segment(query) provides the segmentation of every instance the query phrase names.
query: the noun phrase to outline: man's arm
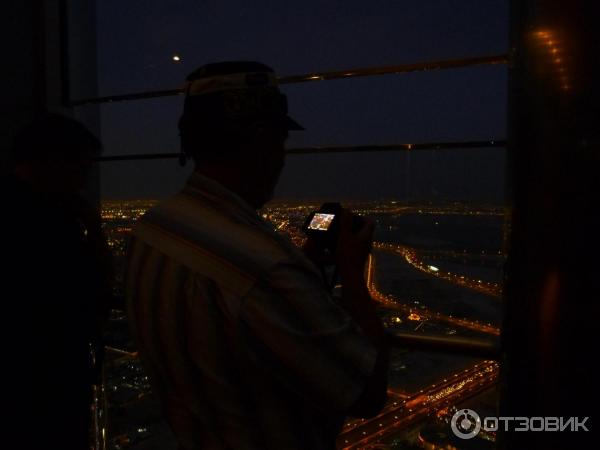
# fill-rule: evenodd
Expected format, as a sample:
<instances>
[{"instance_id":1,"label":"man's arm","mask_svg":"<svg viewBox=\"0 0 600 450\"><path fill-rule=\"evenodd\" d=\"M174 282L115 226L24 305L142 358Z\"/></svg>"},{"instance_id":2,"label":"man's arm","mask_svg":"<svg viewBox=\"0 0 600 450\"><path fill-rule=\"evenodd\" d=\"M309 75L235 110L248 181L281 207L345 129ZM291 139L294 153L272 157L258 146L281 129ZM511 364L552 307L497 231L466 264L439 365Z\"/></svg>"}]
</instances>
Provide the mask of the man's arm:
<instances>
[{"instance_id":1,"label":"man's arm","mask_svg":"<svg viewBox=\"0 0 600 450\"><path fill-rule=\"evenodd\" d=\"M342 300L336 302L324 287L323 282L312 267L297 259L282 260L270 268L268 277L256 284L244 299L239 315L249 358L257 362L264 372L326 413L367 417L375 415L381 410L386 400L387 384L388 353L383 337L383 329L367 290L363 271L371 246L373 224L369 223L356 234L343 224L337 254L339 274L342 278Z\"/></svg>"},{"instance_id":2,"label":"man's arm","mask_svg":"<svg viewBox=\"0 0 600 450\"><path fill-rule=\"evenodd\" d=\"M364 267L371 249L374 225L371 221L367 221L366 225L356 233L351 233L351 214L343 210L341 232L336 254L342 285L342 305L377 349L378 353L373 372L368 379L363 392L349 411L350 415L362 417L371 417L379 413L384 406L387 398L387 377L389 366L389 347L385 338L384 329L376 311L374 303L369 294L364 275Z\"/></svg>"}]
</instances>

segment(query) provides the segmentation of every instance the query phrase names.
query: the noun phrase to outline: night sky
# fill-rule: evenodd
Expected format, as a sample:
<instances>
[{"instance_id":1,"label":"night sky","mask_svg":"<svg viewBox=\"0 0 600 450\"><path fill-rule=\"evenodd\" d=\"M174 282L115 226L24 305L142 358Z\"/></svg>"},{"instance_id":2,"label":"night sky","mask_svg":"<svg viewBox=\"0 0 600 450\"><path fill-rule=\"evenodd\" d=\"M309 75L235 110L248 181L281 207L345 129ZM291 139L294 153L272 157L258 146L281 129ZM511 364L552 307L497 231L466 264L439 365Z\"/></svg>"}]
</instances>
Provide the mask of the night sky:
<instances>
[{"instance_id":1,"label":"night sky","mask_svg":"<svg viewBox=\"0 0 600 450\"><path fill-rule=\"evenodd\" d=\"M407 1L307 0L302 2L222 0L104 0L98 3L99 95L109 95L180 87L188 72L205 63L226 60L258 60L272 66L279 76L371 66L400 64L507 53L508 47L508 0ZM308 130L292 133L287 146L372 144L501 139L506 137L507 68L503 65L306 83L281 86L288 97L290 114ZM502 203L504 198L505 152L502 148L430 151L385 153L289 156L276 193L276 198L365 199L390 198L437 201L450 199ZM176 152L179 148L176 124L181 111L182 96L101 105L101 137L105 146L105 155ZM179 190L191 170L191 162L182 170L175 159L149 162L106 162L100 167L103 198L162 198ZM183 60L177 64L171 57L179 54Z\"/></svg>"}]
</instances>

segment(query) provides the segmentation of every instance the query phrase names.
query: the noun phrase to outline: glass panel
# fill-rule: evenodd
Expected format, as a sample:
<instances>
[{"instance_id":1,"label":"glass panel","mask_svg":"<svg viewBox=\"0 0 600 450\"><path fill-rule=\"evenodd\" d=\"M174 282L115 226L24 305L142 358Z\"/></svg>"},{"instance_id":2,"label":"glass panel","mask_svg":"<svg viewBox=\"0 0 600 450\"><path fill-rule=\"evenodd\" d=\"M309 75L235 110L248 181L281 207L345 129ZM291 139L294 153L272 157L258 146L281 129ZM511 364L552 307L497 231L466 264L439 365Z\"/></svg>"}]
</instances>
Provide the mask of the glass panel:
<instances>
[{"instance_id":1,"label":"glass panel","mask_svg":"<svg viewBox=\"0 0 600 450\"><path fill-rule=\"evenodd\" d=\"M309 0L294 3L263 0L248 2L242 0L170 1L155 0L131 1L103 0L97 4L99 71L100 95L107 95L179 87L186 74L197 66L214 61L230 59L261 60L272 66L282 75L376 65L386 65L452 58L504 53L508 46L508 2L497 0L483 2L475 0L402 2L387 0L374 3L338 0L327 1ZM180 55L179 62L172 58Z\"/></svg>"},{"instance_id":2,"label":"glass panel","mask_svg":"<svg viewBox=\"0 0 600 450\"><path fill-rule=\"evenodd\" d=\"M357 212L373 217L378 225L369 276L372 295L380 304L380 313L388 330L473 339L497 337L500 318L500 286L503 258L504 149L456 150L289 156L274 200L262 212L299 245L303 239L299 227L308 213L324 201L341 200ZM228 59L260 59L277 69L280 75L501 53L506 52L507 1L421 2L411 4L389 1L375 7L366 3L310 1L292 5L269 2L269 14L254 2L116 2L112 0L98 3L100 95L179 87L186 74L204 62ZM290 114L308 129L292 133L287 147L375 144L495 139L505 137L506 67L495 66L281 86L289 98ZM429 444L444 448L465 443L452 436L447 422L457 408L470 407L484 416L495 412L497 363L469 357L395 348L390 373L390 400L383 414L372 420L348 420L339 441L339 448L420 448ZM177 448L150 393L150 386L136 357L123 311L114 310L108 335L107 381L109 449ZM191 171L191 163L181 169L176 160L101 163L104 226L114 252L117 269L115 295L122 298L125 241L137 217L158 200L177 191ZM107 104L100 106L105 155L178 152L177 123L181 109L182 97ZM479 437L469 442L475 448L489 448L491 442Z\"/></svg>"},{"instance_id":3,"label":"glass panel","mask_svg":"<svg viewBox=\"0 0 600 450\"><path fill-rule=\"evenodd\" d=\"M178 96L164 98L101 104L100 107L103 143L105 148L104 156L158 153L171 153L179 151L179 137L177 125L183 103L183 98Z\"/></svg>"},{"instance_id":4,"label":"glass panel","mask_svg":"<svg viewBox=\"0 0 600 450\"><path fill-rule=\"evenodd\" d=\"M388 199L410 202L449 202L454 201L498 204L504 199L504 171L505 153L503 148L489 149L446 150L403 152L347 153L319 155L315 154L301 155L289 155L279 184L276 190L277 197L282 199L357 200Z\"/></svg>"},{"instance_id":5,"label":"glass panel","mask_svg":"<svg viewBox=\"0 0 600 450\"><path fill-rule=\"evenodd\" d=\"M157 199L169 196L180 190L192 170L192 166L189 162L184 168L180 166L177 159L168 159L164 160L151 160L121 161L101 164L101 185L103 197L109 199Z\"/></svg>"},{"instance_id":6,"label":"glass panel","mask_svg":"<svg viewBox=\"0 0 600 450\"><path fill-rule=\"evenodd\" d=\"M327 145L352 145L500 139L505 137L506 111L506 67L501 65L417 73L281 85L288 98L290 114L305 127L305 131L291 133L288 147ZM100 105L102 133L106 156L126 154L178 152L179 146L177 123L182 110L183 97L176 96L144 100L109 103Z\"/></svg>"}]
</instances>

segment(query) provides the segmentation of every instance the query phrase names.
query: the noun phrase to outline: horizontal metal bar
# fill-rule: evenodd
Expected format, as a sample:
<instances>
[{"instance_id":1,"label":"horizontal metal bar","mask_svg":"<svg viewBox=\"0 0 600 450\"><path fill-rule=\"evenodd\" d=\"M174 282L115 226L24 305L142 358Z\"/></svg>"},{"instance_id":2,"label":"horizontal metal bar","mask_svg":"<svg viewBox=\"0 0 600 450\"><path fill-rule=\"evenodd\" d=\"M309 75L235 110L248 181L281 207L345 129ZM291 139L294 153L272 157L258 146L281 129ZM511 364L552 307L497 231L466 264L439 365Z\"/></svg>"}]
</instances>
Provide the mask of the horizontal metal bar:
<instances>
[{"instance_id":1,"label":"horizontal metal bar","mask_svg":"<svg viewBox=\"0 0 600 450\"><path fill-rule=\"evenodd\" d=\"M409 64L349 69L336 71L320 72L279 77L277 82L284 84L358 77L408 73L422 71L440 70L491 64L507 64L509 55L501 54L488 56L436 61ZM172 89L125 94L75 100L71 100L69 105L75 107L84 105L156 98L183 94L183 88Z\"/></svg>"},{"instance_id":2,"label":"horizontal metal bar","mask_svg":"<svg viewBox=\"0 0 600 450\"><path fill-rule=\"evenodd\" d=\"M402 151L425 150L457 149L478 148L493 148L506 146L506 140L492 140L488 141L474 141L452 142L441 142L425 143L407 144L409 143L399 144L369 145L355 146L330 146L314 147L294 148L286 150L286 154L332 153L347 152L365 152L388 151Z\"/></svg>"},{"instance_id":3,"label":"horizontal metal bar","mask_svg":"<svg viewBox=\"0 0 600 450\"><path fill-rule=\"evenodd\" d=\"M506 64L508 61L508 55L502 54L489 56L447 60L399 65L370 67L308 74L280 77L277 81L281 84L329 80L347 78L393 74L398 74L423 71L440 70L482 65L497 64Z\"/></svg>"},{"instance_id":4,"label":"horizontal metal bar","mask_svg":"<svg viewBox=\"0 0 600 450\"><path fill-rule=\"evenodd\" d=\"M439 142L430 143L404 144L371 145L353 146L329 146L309 147L293 148L285 150L287 154L316 154L366 152L393 151L434 150L453 149L484 148L501 148L506 146L506 140L492 140L488 141ZM180 153L160 153L156 154L145 154L102 156L95 159L99 162L106 162L138 160L174 159L180 157Z\"/></svg>"},{"instance_id":5,"label":"horizontal metal bar","mask_svg":"<svg viewBox=\"0 0 600 450\"><path fill-rule=\"evenodd\" d=\"M491 359L499 359L500 355L500 349L499 340L489 340L458 338L442 336L425 335L416 333L396 332L387 331L386 336L391 346L395 348L400 348L414 350L439 352ZM114 353L127 358L136 359L139 357L138 352L129 352L124 350L106 346L106 351Z\"/></svg>"},{"instance_id":6,"label":"horizontal metal bar","mask_svg":"<svg viewBox=\"0 0 600 450\"><path fill-rule=\"evenodd\" d=\"M176 88L178 89L173 89L154 91L150 91L118 95L100 97L78 100L74 100L69 103L71 107L81 106L91 104L96 104L118 102L122 101L139 100L171 96L179 95L184 93L183 88Z\"/></svg>"},{"instance_id":7,"label":"horizontal metal bar","mask_svg":"<svg viewBox=\"0 0 600 450\"><path fill-rule=\"evenodd\" d=\"M130 352L126 350L121 349L109 346L104 346L104 348L106 352L118 354L118 355L133 358L137 358L139 353L135 352Z\"/></svg>"},{"instance_id":8,"label":"horizontal metal bar","mask_svg":"<svg viewBox=\"0 0 600 450\"><path fill-rule=\"evenodd\" d=\"M388 332L387 335L391 346L413 350L429 351L447 353L490 359L500 359L500 348L499 341L474 339L456 338L451 338L443 336L433 336L414 333L394 332Z\"/></svg>"},{"instance_id":9,"label":"horizontal metal bar","mask_svg":"<svg viewBox=\"0 0 600 450\"><path fill-rule=\"evenodd\" d=\"M179 158L181 153L159 153L157 154L140 154L126 155L104 156L96 157L94 161L101 162L127 161L142 160L149 160L172 159Z\"/></svg>"}]
</instances>

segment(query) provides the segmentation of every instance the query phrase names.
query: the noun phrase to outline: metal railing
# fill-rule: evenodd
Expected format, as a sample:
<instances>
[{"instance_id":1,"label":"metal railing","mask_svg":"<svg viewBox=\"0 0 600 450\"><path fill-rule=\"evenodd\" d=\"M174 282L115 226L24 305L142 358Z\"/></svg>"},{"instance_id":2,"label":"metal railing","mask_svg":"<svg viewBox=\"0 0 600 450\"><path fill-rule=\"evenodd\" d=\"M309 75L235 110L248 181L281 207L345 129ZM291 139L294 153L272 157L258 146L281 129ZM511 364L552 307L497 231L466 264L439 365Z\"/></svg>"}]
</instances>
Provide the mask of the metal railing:
<instances>
[{"instance_id":1,"label":"metal railing","mask_svg":"<svg viewBox=\"0 0 600 450\"><path fill-rule=\"evenodd\" d=\"M498 340L467 339L461 338L453 338L442 336L436 336L402 332L389 332L387 336L392 347L403 348L413 350L440 352L469 356L491 360L498 360L500 357L500 346Z\"/></svg>"},{"instance_id":2,"label":"metal railing","mask_svg":"<svg viewBox=\"0 0 600 450\"><path fill-rule=\"evenodd\" d=\"M508 54L500 54L488 56L424 62L419 63L361 68L355 68L333 71L319 72L279 77L278 84L284 84L341 79L370 76L441 70L487 65L507 64L509 60ZM183 87L169 89L96 97L69 101L68 106L72 107L97 104L157 98L171 96L182 95L184 91Z\"/></svg>"},{"instance_id":3,"label":"metal railing","mask_svg":"<svg viewBox=\"0 0 600 450\"><path fill-rule=\"evenodd\" d=\"M500 140L478 141L433 142L431 143L409 143L374 145L344 146L321 146L292 148L285 150L288 155L310 154L354 153L363 152L414 151L425 150L444 150L478 148L502 148L506 146L506 141L501 139ZM108 162L142 160L173 159L181 158L181 153L173 153L142 154L101 156L94 159L98 162Z\"/></svg>"},{"instance_id":4,"label":"metal railing","mask_svg":"<svg viewBox=\"0 0 600 450\"><path fill-rule=\"evenodd\" d=\"M508 55L503 54L489 56L433 61L419 63L361 68L356 68L334 71L319 72L279 77L277 82L284 84L354 78L359 77L409 73L413 72L442 70L487 65L507 64L509 60ZM478 148L501 148L506 146L506 141L502 139L488 139L490 140L392 144L348 146L317 146L287 149L287 154L311 154L396 151L439 150ZM99 97L70 101L69 106L76 106L148 99L180 95L184 93L183 88L170 89ZM176 159L181 157L180 153L169 153L120 155L103 156L96 159L100 162L107 162L137 160Z\"/></svg>"}]
</instances>

